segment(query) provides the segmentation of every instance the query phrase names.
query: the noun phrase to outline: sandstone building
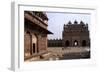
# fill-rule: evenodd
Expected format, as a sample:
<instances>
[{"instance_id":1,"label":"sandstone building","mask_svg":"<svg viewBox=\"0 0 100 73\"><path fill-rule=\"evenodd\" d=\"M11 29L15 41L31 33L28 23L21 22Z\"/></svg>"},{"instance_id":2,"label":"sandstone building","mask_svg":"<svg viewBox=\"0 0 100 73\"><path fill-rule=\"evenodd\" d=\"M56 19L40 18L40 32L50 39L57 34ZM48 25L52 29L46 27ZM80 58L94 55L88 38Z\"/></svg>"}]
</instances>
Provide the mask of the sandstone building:
<instances>
[{"instance_id":1,"label":"sandstone building","mask_svg":"<svg viewBox=\"0 0 100 73\"><path fill-rule=\"evenodd\" d=\"M88 24L83 24L85 23L81 21L78 25L78 22L76 21L75 20L73 25L70 21L69 21L67 25L64 25L64 29L62 35L63 38L62 41L63 46L67 47L71 47L69 46L74 47L76 46L81 47L85 47L90 45L90 40L89 35Z\"/></svg>"},{"instance_id":2,"label":"sandstone building","mask_svg":"<svg viewBox=\"0 0 100 73\"><path fill-rule=\"evenodd\" d=\"M28 58L32 56L39 55L43 53L47 52L47 34L51 34L53 33L47 30L48 25L47 21L48 23L48 19L47 16L45 12L30 11L24 11L24 56L25 58L23 59Z\"/></svg>"},{"instance_id":3,"label":"sandstone building","mask_svg":"<svg viewBox=\"0 0 100 73\"><path fill-rule=\"evenodd\" d=\"M53 39L49 39L48 42L48 47L57 47L57 44L59 48L59 46L62 47L89 47L90 45L90 39L89 35L88 24L86 24L82 21L79 23L75 20L73 24L72 24L70 20L67 24L64 24L62 34L62 39L55 39L57 40ZM61 45L58 44L61 43Z\"/></svg>"}]
</instances>

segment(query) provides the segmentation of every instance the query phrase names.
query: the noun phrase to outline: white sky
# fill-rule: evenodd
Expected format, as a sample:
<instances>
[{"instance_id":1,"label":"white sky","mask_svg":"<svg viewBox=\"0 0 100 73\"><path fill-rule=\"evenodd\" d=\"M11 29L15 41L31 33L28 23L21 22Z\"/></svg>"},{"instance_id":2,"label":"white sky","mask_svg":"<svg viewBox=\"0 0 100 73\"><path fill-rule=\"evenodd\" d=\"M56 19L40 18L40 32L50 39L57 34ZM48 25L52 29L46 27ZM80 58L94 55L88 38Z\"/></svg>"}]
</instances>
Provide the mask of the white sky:
<instances>
[{"instance_id":1,"label":"white sky","mask_svg":"<svg viewBox=\"0 0 100 73\"><path fill-rule=\"evenodd\" d=\"M68 23L70 20L72 23L76 20L77 20L79 24L81 20L82 21L86 24L87 22L90 26L90 17L91 19L90 14L78 14L64 13L57 13L47 12L47 15L49 19L48 22L48 30L49 30L55 34L51 35L48 35L48 39L58 39L56 38L60 39L61 38L62 40L62 37L63 25Z\"/></svg>"}]
</instances>

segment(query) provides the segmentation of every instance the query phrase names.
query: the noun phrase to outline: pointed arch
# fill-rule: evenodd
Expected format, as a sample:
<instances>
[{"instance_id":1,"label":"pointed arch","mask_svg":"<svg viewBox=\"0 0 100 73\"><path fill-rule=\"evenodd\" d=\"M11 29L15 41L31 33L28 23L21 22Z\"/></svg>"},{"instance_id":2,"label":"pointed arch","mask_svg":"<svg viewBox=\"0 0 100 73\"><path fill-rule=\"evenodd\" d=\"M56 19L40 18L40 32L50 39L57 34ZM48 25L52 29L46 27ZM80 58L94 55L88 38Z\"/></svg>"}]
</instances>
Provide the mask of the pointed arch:
<instances>
[{"instance_id":1,"label":"pointed arch","mask_svg":"<svg viewBox=\"0 0 100 73\"><path fill-rule=\"evenodd\" d=\"M74 42L74 46L78 46L78 41L76 39Z\"/></svg>"},{"instance_id":2,"label":"pointed arch","mask_svg":"<svg viewBox=\"0 0 100 73\"><path fill-rule=\"evenodd\" d=\"M70 45L70 44L69 40L66 40L65 45L67 47L71 46Z\"/></svg>"},{"instance_id":3,"label":"pointed arch","mask_svg":"<svg viewBox=\"0 0 100 73\"><path fill-rule=\"evenodd\" d=\"M85 47L86 45L86 40L83 40L82 42L82 46Z\"/></svg>"}]
</instances>

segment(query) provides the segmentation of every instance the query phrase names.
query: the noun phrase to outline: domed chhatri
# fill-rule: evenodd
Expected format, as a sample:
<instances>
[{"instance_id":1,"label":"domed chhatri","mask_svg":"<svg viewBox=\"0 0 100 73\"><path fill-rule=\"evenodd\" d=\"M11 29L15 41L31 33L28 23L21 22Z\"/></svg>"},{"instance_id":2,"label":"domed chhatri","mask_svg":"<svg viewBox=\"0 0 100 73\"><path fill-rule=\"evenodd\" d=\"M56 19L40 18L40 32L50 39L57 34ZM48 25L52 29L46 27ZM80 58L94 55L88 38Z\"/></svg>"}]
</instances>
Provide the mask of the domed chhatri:
<instances>
[{"instance_id":1,"label":"domed chhatri","mask_svg":"<svg viewBox=\"0 0 100 73\"><path fill-rule=\"evenodd\" d=\"M75 19L74 24L78 24L78 23Z\"/></svg>"},{"instance_id":2,"label":"domed chhatri","mask_svg":"<svg viewBox=\"0 0 100 73\"><path fill-rule=\"evenodd\" d=\"M72 24L70 20L68 23L68 24Z\"/></svg>"},{"instance_id":3,"label":"domed chhatri","mask_svg":"<svg viewBox=\"0 0 100 73\"><path fill-rule=\"evenodd\" d=\"M80 25L78 24L83 25L88 25L86 22L86 24L81 20L79 23L76 19L73 23L70 21L66 24L64 24L64 26L69 25L75 25L77 24Z\"/></svg>"},{"instance_id":4,"label":"domed chhatri","mask_svg":"<svg viewBox=\"0 0 100 73\"><path fill-rule=\"evenodd\" d=\"M84 22L82 21L80 21L80 24L84 24Z\"/></svg>"}]
</instances>

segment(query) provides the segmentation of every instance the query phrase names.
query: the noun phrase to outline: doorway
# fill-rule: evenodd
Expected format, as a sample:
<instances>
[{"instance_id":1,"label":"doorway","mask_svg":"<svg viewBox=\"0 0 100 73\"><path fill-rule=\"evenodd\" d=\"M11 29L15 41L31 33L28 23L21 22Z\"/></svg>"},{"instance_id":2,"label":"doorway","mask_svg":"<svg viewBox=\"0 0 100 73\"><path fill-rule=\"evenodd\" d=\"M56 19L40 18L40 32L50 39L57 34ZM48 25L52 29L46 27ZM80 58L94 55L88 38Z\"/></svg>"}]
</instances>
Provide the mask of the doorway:
<instances>
[{"instance_id":1,"label":"doorway","mask_svg":"<svg viewBox=\"0 0 100 73\"><path fill-rule=\"evenodd\" d=\"M34 34L32 34L32 52L33 54L37 53L37 36Z\"/></svg>"},{"instance_id":2,"label":"doorway","mask_svg":"<svg viewBox=\"0 0 100 73\"><path fill-rule=\"evenodd\" d=\"M33 53L35 53L35 43L33 43Z\"/></svg>"},{"instance_id":3,"label":"doorway","mask_svg":"<svg viewBox=\"0 0 100 73\"><path fill-rule=\"evenodd\" d=\"M65 44L66 47L69 47L70 45L69 41L67 40Z\"/></svg>"},{"instance_id":4,"label":"doorway","mask_svg":"<svg viewBox=\"0 0 100 73\"><path fill-rule=\"evenodd\" d=\"M78 41L76 39L74 42L74 46L78 46Z\"/></svg>"},{"instance_id":5,"label":"doorway","mask_svg":"<svg viewBox=\"0 0 100 73\"><path fill-rule=\"evenodd\" d=\"M83 40L82 42L82 46L85 47L86 45L86 40Z\"/></svg>"}]
</instances>

